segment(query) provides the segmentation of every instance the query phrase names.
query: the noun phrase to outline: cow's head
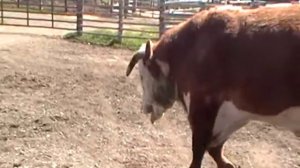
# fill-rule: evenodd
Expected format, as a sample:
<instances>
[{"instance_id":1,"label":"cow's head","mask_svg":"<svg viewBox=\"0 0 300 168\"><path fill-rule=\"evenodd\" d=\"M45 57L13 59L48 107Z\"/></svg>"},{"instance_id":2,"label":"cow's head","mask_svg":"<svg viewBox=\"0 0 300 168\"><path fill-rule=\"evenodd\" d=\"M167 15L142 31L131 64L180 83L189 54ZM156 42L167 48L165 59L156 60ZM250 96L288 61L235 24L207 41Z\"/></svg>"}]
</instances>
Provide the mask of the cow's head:
<instances>
[{"instance_id":1,"label":"cow's head","mask_svg":"<svg viewBox=\"0 0 300 168\"><path fill-rule=\"evenodd\" d=\"M126 76L129 76L136 63L138 63L139 69L139 73L142 86L143 90L142 111L145 113L151 113L151 121L153 124L156 120L160 119L165 111L172 106L175 101L176 97L176 90L174 82L171 81L169 76L170 70L169 64L163 61L158 58L160 53L153 48L152 42L149 39L146 44L144 44L140 47L139 51L134 54L127 68Z\"/></svg>"}]
</instances>

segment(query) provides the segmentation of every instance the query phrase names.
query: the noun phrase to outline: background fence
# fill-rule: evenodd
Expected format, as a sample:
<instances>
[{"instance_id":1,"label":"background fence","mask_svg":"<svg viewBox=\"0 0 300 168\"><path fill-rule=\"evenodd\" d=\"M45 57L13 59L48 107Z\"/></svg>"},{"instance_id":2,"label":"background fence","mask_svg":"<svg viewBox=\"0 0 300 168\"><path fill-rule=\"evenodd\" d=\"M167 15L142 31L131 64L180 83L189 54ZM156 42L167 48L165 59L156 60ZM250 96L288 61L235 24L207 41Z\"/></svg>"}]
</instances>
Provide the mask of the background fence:
<instances>
[{"instance_id":1,"label":"background fence","mask_svg":"<svg viewBox=\"0 0 300 168\"><path fill-rule=\"evenodd\" d=\"M120 40L123 38L145 38L157 39L159 36L159 8L157 3L153 1L135 1L135 2L120 0L112 0L108 1L102 0L27 0L0 0L0 22L2 25L21 26L44 28L62 29L65 30L76 31L78 34L87 33L97 34L105 36L116 36Z\"/></svg>"},{"instance_id":2,"label":"background fence","mask_svg":"<svg viewBox=\"0 0 300 168\"><path fill-rule=\"evenodd\" d=\"M133 38L156 39L167 29L179 23L205 7L224 3L224 1L218 0L203 1L193 0L187 1L184 3L176 1L154 0L0 0L0 24L4 25L38 27L45 28L61 29L75 31L79 34L85 33L96 34L104 36L113 36L120 41L124 38ZM252 2L245 0L243 1L238 1L238 4L242 2L248 4Z\"/></svg>"}]
</instances>

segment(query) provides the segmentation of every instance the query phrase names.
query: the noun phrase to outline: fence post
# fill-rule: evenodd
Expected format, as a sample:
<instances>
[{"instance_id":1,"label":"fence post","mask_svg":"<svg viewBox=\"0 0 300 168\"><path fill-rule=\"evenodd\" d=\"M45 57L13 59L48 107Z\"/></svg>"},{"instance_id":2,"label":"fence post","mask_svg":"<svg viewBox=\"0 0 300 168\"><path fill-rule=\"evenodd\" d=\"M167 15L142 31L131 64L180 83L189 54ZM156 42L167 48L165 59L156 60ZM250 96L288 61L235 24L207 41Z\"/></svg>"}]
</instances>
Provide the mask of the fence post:
<instances>
[{"instance_id":1,"label":"fence post","mask_svg":"<svg viewBox=\"0 0 300 168\"><path fill-rule=\"evenodd\" d=\"M118 35L118 39L117 39L120 44L122 41L123 28L123 24L124 8L124 0L119 0L119 20Z\"/></svg>"},{"instance_id":2,"label":"fence post","mask_svg":"<svg viewBox=\"0 0 300 168\"><path fill-rule=\"evenodd\" d=\"M17 8L19 8L20 2L20 0L17 0Z\"/></svg>"},{"instance_id":3,"label":"fence post","mask_svg":"<svg viewBox=\"0 0 300 168\"><path fill-rule=\"evenodd\" d=\"M127 18L129 5L129 0L124 0L124 6L123 4L124 12L124 17Z\"/></svg>"},{"instance_id":4,"label":"fence post","mask_svg":"<svg viewBox=\"0 0 300 168\"><path fill-rule=\"evenodd\" d=\"M97 0L94 0L94 3L93 12L96 13L96 10L98 5Z\"/></svg>"},{"instance_id":5,"label":"fence post","mask_svg":"<svg viewBox=\"0 0 300 168\"><path fill-rule=\"evenodd\" d=\"M159 36L160 38L163 33L165 29L165 17L164 19L165 14L164 16L165 10L165 0L160 0L159 3L160 1L159 6Z\"/></svg>"},{"instance_id":6,"label":"fence post","mask_svg":"<svg viewBox=\"0 0 300 168\"><path fill-rule=\"evenodd\" d=\"M27 22L27 26L29 26L29 0L27 0L26 3L26 10Z\"/></svg>"},{"instance_id":7,"label":"fence post","mask_svg":"<svg viewBox=\"0 0 300 168\"><path fill-rule=\"evenodd\" d=\"M135 13L136 12L137 4L137 0L133 0L133 4L132 13Z\"/></svg>"},{"instance_id":8,"label":"fence post","mask_svg":"<svg viewBox=\"0 0 300 168\"><path fill-rule=\"evenodd\" d=\"M77 28L76 26L77 31L77 35L81 36L82 34L83 26L82 28L83 20L83 0L77 0L77 6L76 4L77 13L76 11L77 15Z\"/></svg>"},{"instance_id":9,"label":"fence post","mask_svg":"<svg viewBox=\"0 0 300 168\"><path fill-rule=\"evenodd\" d=\"M65 12L68 12L68 5L67 0L64 1Z\"/></svg>"},{"instance_id":10,"label":"fence post","mask_svg":"<svg viewBox=\"0 0 300 168\"><path fill-rule=\"evenodd\" d=\"M39 0L39 9L41 12L42 8L42 0Z\"/></svg>"},{"instance_id":11,"label":"fence post","mask_svg":"<svg viewBox=\"0 0 300 168\"><path fill-rule=\"evenodd\" d=\"M4 24L4 20L3 11L3 0L1 0L0 3L1 17L1 24Z\"/></svg>"},{"instance_id":12,"label":"fence post","mask_svg":"<svg viewBox=\"0 0 300 168\"><path fill-rule=\"evenodd\" d=\"M51 18L52 28L54 28L54 0L51 0Z\"/></svg>"},{"instance_id":13,"label":"fence post","mask_svg":"<svg viewBox=\"0 0 300 168\"><path fill-rule=\"evenodd\" d=\"M110 3L111 7L110 5L111 9L110 7L110 12L113 13L113 10L114 6L113 8L114 2L113 0L110 0Z\"/></svg>"}]
</instances>

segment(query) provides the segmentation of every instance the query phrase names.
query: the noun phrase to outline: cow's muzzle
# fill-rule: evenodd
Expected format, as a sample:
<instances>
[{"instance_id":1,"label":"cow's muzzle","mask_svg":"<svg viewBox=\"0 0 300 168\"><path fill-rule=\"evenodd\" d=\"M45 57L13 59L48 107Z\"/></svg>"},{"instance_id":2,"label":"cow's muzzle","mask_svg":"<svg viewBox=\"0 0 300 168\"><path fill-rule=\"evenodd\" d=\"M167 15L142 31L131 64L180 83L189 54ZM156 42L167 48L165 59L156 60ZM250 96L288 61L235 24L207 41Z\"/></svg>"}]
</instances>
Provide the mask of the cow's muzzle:
<instances>
[{"instance_id":1,"label":"cow's muzzle","mask_svg":"<svg viewBox=\"0 0 300 168\"><path fill-rule=\"evenodd\" d=\"M152 105L145 105L143 109L143 112L146 113L152 113L154 110Z\"/></svg>"}]
</instances>

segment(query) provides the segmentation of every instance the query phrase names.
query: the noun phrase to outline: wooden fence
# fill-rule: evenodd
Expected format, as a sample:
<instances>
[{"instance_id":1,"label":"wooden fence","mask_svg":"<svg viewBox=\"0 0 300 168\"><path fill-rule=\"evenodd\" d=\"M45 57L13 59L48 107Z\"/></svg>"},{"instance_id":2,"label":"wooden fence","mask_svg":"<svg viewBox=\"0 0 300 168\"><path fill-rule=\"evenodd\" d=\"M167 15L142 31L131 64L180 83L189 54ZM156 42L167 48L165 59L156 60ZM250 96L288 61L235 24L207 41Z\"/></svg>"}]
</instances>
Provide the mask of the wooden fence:
<instances>
[{"instance_id":1,"label":"wooden fence","mask_svg":"<svg viewBox=\"0 0 300 168\"><path fill-rule=\"evenodd\" d=\"M200 10L200 9L209 5L215 5L212 3L202 3L191 5L177 6L168 2L166 4L165 0L0 0L0 24L4 25L19 26L23 26L43 28L61 29L66 30L75 31L80 35L84 33L115 37L119 42L124 38L157 39L165 30L181 22ZM174 12L173 8L178 9Z\"/></svg>"},{"instance_id":2,"label":"wooden fence","mask_svg":"<svg viewBox=\"0 0 300 168\"><path fill-rule=\"evenodd\" d=\"M76 29L68 27L57 27L53 24L56 22L68 23L72 24L76 24L76 21L66 20L61 20L57 19L57 20L54 19L55 15L62 15L64 14L55 11L54 9L55 5L53 4L54 0L51 0L51 5L46 6L51 8L48 10L34 10L36 9L32 8L36 6L36 4L31 4L30 1L26 1L26 3L21 5L18 3L10 1L0 0L1 20L1 25L22 26L38 27L43 28L52 28L61 29L72 30L76 30ZM33 22L34 23L41 21L39 22L43 23L39 25L35 24L29 24ZM42 17L39 18L35 17L38 14L42 14ZM50 25L44 25L44 22L50 23ZM59 7L61 6L56 6ZM44 17L47 16L49 17Z\"/></svg>"},{"instance_id":3,"label":"wooden fence","mask_svg":"<svg viewBox=\"0 0 300 168\"><path fill-rule=\"evenodd\" d=\"M125 5L125 0L109 1L113 4L106 3L98 4L89 4L87 0L17 0L0 0L0 24L14 26L22 26L42 28L62 29L65 30L76 31L79 35L85 33L102 35L103 36L115 36L120 41L124 38L130 38L157 39L159 36L159 24L159 8L151 3L147 5L140 3L130 6L129 4Z\"/></svg>"}]
</instances>

